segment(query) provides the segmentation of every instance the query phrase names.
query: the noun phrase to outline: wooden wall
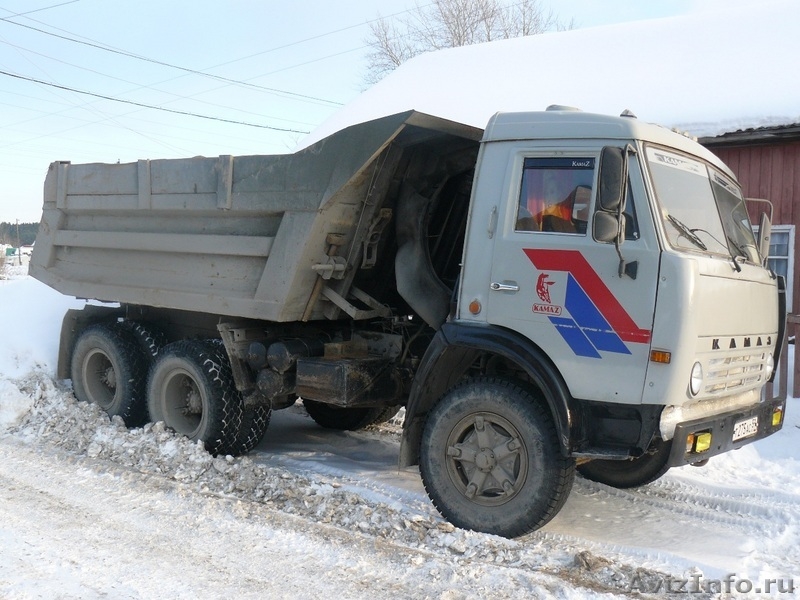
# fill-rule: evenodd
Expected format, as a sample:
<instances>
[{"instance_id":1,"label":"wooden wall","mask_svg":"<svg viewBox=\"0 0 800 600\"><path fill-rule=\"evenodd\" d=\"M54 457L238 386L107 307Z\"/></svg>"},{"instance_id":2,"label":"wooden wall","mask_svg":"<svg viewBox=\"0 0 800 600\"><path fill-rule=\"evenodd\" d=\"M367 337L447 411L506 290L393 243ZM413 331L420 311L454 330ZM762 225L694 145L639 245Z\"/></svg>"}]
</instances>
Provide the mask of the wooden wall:
<instances>
[{"instance_id":1,"label":"wooden wall","mask_svg":"<svg viewBox=\"0 0 800 600\"><path fill-rule=\"evenodd\" d=\"M767 145L763 144L742 146L716 146L709 148L716 154L733 170L742 185L746 196L769 199L775 206L774 223L779 224L796 224L800 215L800 207L795 215L795 205L800 202L800 141L794 141Z\"/></svg>"}]
</instances>

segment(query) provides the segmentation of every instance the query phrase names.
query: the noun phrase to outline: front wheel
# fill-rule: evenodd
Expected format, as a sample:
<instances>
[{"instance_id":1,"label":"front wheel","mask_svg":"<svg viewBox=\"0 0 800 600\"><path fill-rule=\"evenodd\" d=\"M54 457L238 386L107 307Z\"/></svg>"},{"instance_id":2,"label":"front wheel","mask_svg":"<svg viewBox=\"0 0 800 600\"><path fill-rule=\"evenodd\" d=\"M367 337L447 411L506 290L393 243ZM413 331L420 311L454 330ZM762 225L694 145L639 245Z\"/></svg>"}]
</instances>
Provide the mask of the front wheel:
<instances>
[{"instance_id":1,"label":"front wheel","mask_svg":"<svg viewBox=\"0 0 800 600\"><path fill-rule=\"evenodd\" d=\"M623 489L639 487L651 483L665 474L670 468L668 464L672 443L657 439L651 445L648 451L640 457L628 460L616 460L596 459L578 466L578 472L587 479L608 485L612 487Z\"/></svg>"},{"instance_id":2,"label":"front wheel","mask_svg":"<svg viewBox=\"0 0 800 600\"><path fill-rule=\"evenodd\" d=\"M456 526L508 537L516 537L542 527L561 509L571 489L575 470L574 460L562 456L554 422L546 406L531 390L504 379L482 377L468 380L449 391L429 413L423 432L420 451L420 469L425 488L440 513Z\"/></svg>"}]
</instances>

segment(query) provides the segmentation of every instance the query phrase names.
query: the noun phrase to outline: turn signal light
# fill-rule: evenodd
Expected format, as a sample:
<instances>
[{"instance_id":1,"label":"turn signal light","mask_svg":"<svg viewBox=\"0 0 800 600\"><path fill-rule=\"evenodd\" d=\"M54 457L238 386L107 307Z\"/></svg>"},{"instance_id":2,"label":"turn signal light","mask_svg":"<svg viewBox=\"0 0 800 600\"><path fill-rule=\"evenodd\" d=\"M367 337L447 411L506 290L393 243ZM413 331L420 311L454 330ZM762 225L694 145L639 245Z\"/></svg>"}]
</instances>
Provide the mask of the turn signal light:
<instances>
[{"instance_id":1,"label":"turn signal light","mask_svg":"<svg viewBox=\"0 0 800 600\"><path fill-rule=\"evenodd\" d=\"M671 360L671 353L667 351L659 350L651 350L650 357L650 361L656 363L669 364Z\"/></svg>"},{"instance_id":2,"label":"turn signal light","mask_svg":"<svg viewBox=\"0 0 800 600\"><path fill-rule=\"evenodd\" d=\"M783 415L783 407L778 407L773 410L772 417L772 427L776 427L781 424Z\"/></svg>"},{"instance_id":3,"label":"turn signal light","mask_svg":"<svg viewBox=\"0 0 800 600\"><path fill-rule=\"evenodd\" d=\"M476 315L480 313L482 308L481 304L476 298L469 303L468 308L470 313L474 315Z\"/></svg>"}]
</instances>

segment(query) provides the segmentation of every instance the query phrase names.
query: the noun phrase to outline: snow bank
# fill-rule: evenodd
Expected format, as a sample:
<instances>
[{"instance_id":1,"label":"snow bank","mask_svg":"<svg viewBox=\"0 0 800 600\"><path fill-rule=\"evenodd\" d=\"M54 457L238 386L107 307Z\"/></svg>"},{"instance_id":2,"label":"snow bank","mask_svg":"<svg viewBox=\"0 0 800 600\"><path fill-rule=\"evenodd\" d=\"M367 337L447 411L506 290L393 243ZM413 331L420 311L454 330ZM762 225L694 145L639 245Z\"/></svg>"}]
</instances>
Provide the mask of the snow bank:
<instances>
[{"instance_id":1,"label":"snow bank","mask_svg":"<svg viewBox=\"0 0 800 600\"><path fill-rule=\"evenodd\" d=\"M58 333L61 327L61 321L66 310L83 306L84 302L62 295L41 283L27 276L27 266L20 266L7 262L3 267L0 279L0 330L2 337L0 343L0 435L19 423L32 407L33 398L21 392L14 380L37 371L43 371L51 376L55 374L58 350Z\"/></svg>"},{"instance_id":2,"label":"snow bank","mask_svg":"<svg viewBox=\"0 0 800 600\"><path fill-rule=\"evenodd\" d=\"M793 76L798 45L796 24L800 21L800 4L794 0L771 0L753 6L737 6L676 17L552 33L428 53L412 59L336 113L301 142L302 148L348 125L412 109L482 128L495 112L542 110L552 104L572 105L591 112L618 114L628 108L643 120L678 128L700 137L754 127L800 123L800 78Z\"/></svg>"},{"instance_id":3,"label":"snow bank","mask_svg":"<svg viewBox=\"0 0 800 600\"><path fill-rule=\"evenodd\" d=\"M82 307L86 302L65 296L11 267L7 272L11 274L9 279L0 281L0 330L3 334L0 343L0 377L12 378L21 376L35 369L41 369L54 374L57 363L58 347L58 334L61 328L61 322L67 309ZM35 319L28 316L35 315Z\"/></svg>"},{"instance_id":4,"label":"snow bank","mask_svg":"<svg viewBox=\"0 0 800 600\"><path fill-rule=\"evenodd\" d=\"M17 386L13 384L9 381L0 379L0 436L13 426L18 425L22 418L28 414L32 407L33 403L32 399L28 396L21 393Z\"/></svg>"}]
</instances>

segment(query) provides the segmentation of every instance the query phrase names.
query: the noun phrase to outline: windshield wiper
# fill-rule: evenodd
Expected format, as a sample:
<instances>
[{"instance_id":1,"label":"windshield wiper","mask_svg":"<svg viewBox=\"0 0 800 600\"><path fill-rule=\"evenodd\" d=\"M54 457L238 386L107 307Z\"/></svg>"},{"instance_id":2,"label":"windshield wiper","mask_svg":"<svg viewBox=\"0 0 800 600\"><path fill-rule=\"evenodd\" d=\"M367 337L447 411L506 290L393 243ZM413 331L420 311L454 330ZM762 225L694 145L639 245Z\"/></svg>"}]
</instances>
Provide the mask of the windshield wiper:
<instances>
[{"instance_id":1,"label":"windshield wiper","mask_svg":"<svg viewBox=\"0 0 800 600\"><path fill-rule=\"evenodd\" d=\"M745 251L743 247L738 244L733 238L732 236L726 236L726 238L730 244L736 252L736 257L733 258L741 257L745 259L745 260L749 260L750 258L749 254Z\"/></svg>"},{"instance_id":2,"label":"windshield wiper","mask_svg":"<svg viewBox=\"0 0 800 600\"><path fill-rule=\"evenodd\" d=\"M687 238L691 242L702 250L707 251L708 249L704 242L694 233L695 232L682 222L670 214L666 217L672 225L678 230L680 234Z\"/></svg>"}]
</instances>

